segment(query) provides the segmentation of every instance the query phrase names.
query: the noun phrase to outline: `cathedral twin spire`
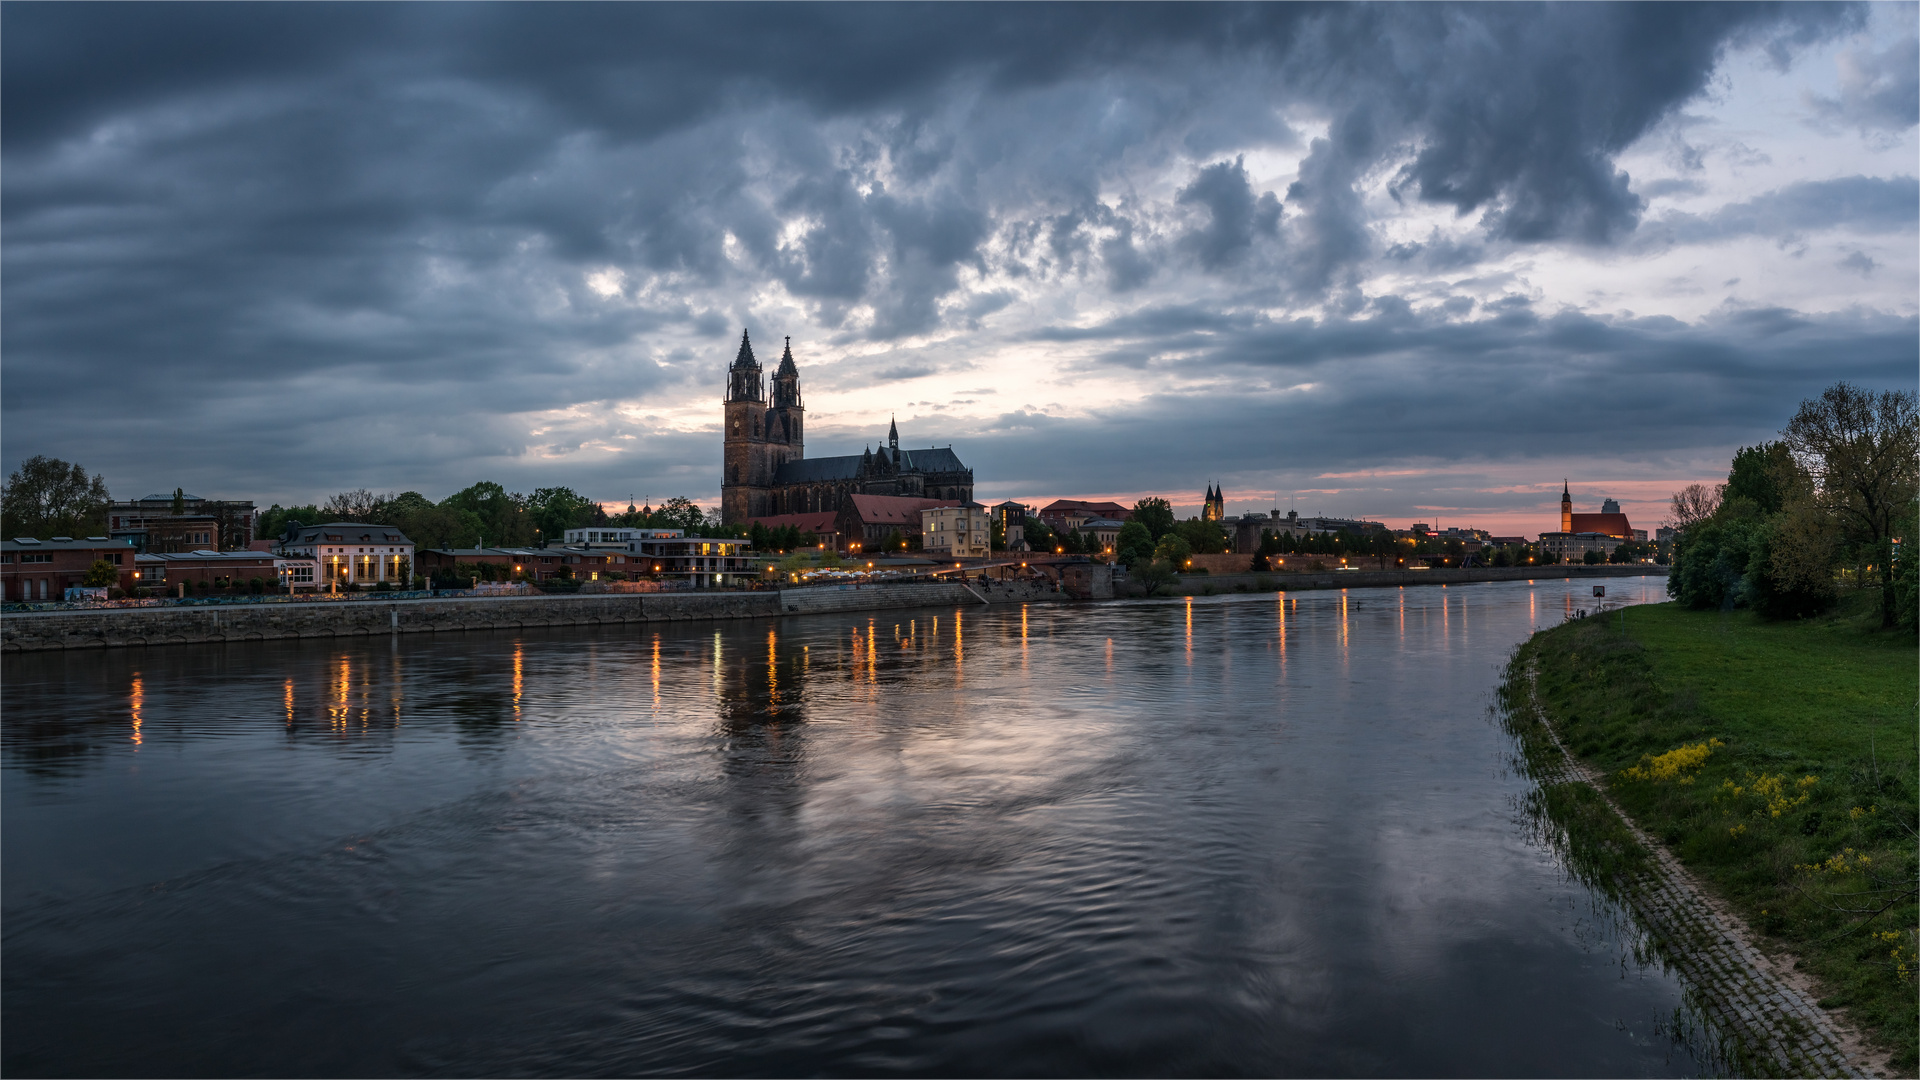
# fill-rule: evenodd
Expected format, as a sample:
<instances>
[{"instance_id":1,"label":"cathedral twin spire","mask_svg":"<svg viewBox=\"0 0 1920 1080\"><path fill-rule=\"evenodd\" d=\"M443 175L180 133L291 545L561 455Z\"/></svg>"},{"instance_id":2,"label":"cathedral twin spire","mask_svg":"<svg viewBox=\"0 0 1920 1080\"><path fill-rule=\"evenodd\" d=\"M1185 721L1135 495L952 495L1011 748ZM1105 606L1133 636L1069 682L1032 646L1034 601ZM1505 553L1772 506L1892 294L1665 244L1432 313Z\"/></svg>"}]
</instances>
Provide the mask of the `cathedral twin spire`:
<instances>
[{"instance_id":1,"label":"cathedral twin spire","mask_svg":"<svg viewBox=\"0 0 1920 1080\"><path fill-rule=\"evenodd\" d=\"M744 401L761 402L767 400L762 379L762 369L753 351L748 333L744 328L740 347L729 369L728 401ZM772 381L772 404L774 408L800 406L799 376L791 350L791 338L787 337L783 355Z\"/></svg>"}]
</instances>

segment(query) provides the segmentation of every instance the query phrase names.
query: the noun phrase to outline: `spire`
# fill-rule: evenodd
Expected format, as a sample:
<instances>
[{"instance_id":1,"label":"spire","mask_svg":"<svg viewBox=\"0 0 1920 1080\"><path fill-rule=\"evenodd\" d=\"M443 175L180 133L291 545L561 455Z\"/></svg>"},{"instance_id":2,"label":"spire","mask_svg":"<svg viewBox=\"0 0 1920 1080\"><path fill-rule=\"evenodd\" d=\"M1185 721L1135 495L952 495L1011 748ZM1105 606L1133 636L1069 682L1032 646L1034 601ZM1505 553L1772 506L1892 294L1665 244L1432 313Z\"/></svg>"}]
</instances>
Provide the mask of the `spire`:
<instances>
[{"instance_id":1,"label":"spire","mask_svg":"<svg viewBox=\"0 0 1920 1080\"><path fill-rule=\"evenodd\" d=\"M772 383L772 405L776 408L797 408L801 406L798 371L791 350L791 336L785 338L786 346Z\"/></svg>"},{"instance_id":2,"label":"spire","mask_svg":"<svg viewBox=\"0 0 1920 1080\"><path fill-rule=\"evenodd\" d=\"M899 439L897 428L897 424L891 414L890 421L889 442L893 444L897 444Z\"/></svg>"},{"instance_id":3,"label":"spire","mask_svg":"<svg viewBox=\"0 0 1920 1080\"><path fill-rule=\"evenodd\" d=\"M754 355L747 331L743 329L741 345L729 369L727 401L764 401L761 369Z\"/></svg>"},{"instance_id":4,"label":"spire","mask_svg":"<svg viewBox=\"0 0 1920 1080\"><path fill-rule=\"evenodd\" d=\"M1563 478L1563 500L1570 499L1570 492L1567 480Z\"/></svg>"}]
</instances>

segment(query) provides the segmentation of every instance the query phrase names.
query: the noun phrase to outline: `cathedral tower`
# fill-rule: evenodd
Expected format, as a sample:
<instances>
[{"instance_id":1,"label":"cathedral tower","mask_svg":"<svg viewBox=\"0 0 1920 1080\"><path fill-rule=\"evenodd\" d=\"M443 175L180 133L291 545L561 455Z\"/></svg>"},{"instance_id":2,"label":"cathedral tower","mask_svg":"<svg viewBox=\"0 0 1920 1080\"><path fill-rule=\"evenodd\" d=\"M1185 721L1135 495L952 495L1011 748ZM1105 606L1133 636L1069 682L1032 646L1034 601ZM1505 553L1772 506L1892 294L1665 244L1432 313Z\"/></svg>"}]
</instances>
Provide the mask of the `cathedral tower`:
<instances>
[{"instance_id":1,"label":"cathedral tower","mask_svg":"<svg viewBox=\"0 0 1920 1080\"><path fill-rule=\"evenodd\" d=\"M1567 483L1563 478L1563 490L1561 502L1561 533L1568 533L1572 532L1572 519L1573 515L1572 502Z\"/></svg>"},{"instance_id":2,"label":"cathedral tower","mask_svg":"<svg viewBox=\"0 0 1920 1080\"><path fill-rule=\"evenodd\" d=\"M764 513L773 476L766 462L764 425L767 417L761 368L754 355L747 332L743 330L742 341L728 372L728 389L724 404L723 480L721 505L723 521L732 523Z\"/></svg>"}]
</instances>

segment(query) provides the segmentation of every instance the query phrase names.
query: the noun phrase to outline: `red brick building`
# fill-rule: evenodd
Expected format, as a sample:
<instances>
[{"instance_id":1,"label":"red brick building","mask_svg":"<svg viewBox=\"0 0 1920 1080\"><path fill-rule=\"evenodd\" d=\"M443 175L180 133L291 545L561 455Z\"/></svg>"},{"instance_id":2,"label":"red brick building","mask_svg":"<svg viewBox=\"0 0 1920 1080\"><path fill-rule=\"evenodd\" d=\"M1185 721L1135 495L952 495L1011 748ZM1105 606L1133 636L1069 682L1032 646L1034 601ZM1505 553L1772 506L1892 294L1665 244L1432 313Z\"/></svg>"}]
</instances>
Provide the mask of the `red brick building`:
<instances>
[{"instance_id":1,"label":"red brick building","mask_svg":"<svg viewBox=\"0 0 1920 1080\"><path fill-rule=\"evenodd\" d=\"M103 559L115 567L121 588L130 592L136 583L135 549L129 541L97 537L81 539L59 537L43 541L30 538L19 538L0 542L0 599L11 602L60 601L68 587L78 587L95 561Z\"/></svg>"},{"instance_id":2,"label":"red brick building","mask_svg":"<svg viewBox=\"0 0 1920 1080\"><path fill-rule=\"evenodd\" d=\"M1057 532L1066 533L1088 519L1107 519L1124 523L1131 520L1133 509L1111 501L1093 501L1062 499L1053 502L1040 510L1037 516Z\"/></svg>"},{"instance_id":3,"label":"red brick building","mask_svg":"<svg viewBox=\"0 0 1920 1080\"><path fill-rule=\"evenodd\" d=\"M850 550L872 548L881 544L896 531L903 538L920 537L922 528L920 510L961 505L964 500L872 495L849 495L844 497L837 518L837 531Z\"/></svg>"},{"instance_id":4,"label":"red brick building","mask_svg":"<svg viewBox=\"0 0 1920 1080\"><path fill-rule=\"evenodd\" d=\"M746 525L759 524L770 530L792 526L802 534L813 533L818 539L818 543L834 550L843 550L837 510L767 516L748 519Z\"/></svg>"},{"instance_id":5,"label":"red brick building","mask_svg":"<svg viewBox=\"0 0 1920 1080\"><path fill-rule=\"evenodd\" d=\"M246 587L257 577L266 591L274 591L310 588L314 585L313 560L278 556L273 553L248 550L223 552L203 550L191 552L148 553L136 556L136 586L161 587L176 593L184 584L187 596L202 588ZM304 579L295 571L302 566L306 568Z\"/></svg>"}]
</instances>

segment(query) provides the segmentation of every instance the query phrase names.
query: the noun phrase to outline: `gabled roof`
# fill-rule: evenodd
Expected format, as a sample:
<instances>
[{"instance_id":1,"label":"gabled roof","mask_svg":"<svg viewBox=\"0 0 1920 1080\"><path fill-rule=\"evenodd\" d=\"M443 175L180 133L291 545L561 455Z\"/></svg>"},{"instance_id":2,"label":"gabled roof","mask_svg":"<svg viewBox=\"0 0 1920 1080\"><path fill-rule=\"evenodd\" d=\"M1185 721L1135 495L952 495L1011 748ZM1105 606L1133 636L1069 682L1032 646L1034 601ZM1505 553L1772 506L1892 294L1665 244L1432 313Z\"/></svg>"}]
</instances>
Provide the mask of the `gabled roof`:
<instances>
[{"instance_id":1,"label":"gabled roof","mask_svg":"<svg viewBox=\"0 0 1920 1080\"><path fill-rule=\"evenodd\" d=\"M325 543L412 544L411 540L395 527L352 522L336 522L321 525L303 526L285 543L292 544Z\"/></svg>"},{"instance_id":2,"label":"gabled roof","mask_svg":"<svg viewBox=\"0 0 1920 1080\"><path fill-rule=\"evenodd\" d=\"M758 517L745 519L748 525L757 523L768 529L774 529L792 526L804 533L811 532L817 535L836 532L837 511L819 511Z\"/></svg>"},{"instance_id":3,"label":"gabled roof","mask_svg":"<svg viewBox=\"0 0 1920 1080\"><path fill-rule=\"evenodd\" d=\"M870 449L865 454L795 459L782 464L776 471L774 481L778 484L829 482L855 479L860 476L863 461L871 461L873 456ZM936 473L965 473L967 469L951 448L930 448L918 450L901 450L901 472Z\"/></svg>"},{"instance_id":4,"label":"gabled roof","mask_svg":"<svg viewBox=\"0 0 1920 1080\"><path fill-rule=\"evenodd\" d=\"M1079 512L1090 512L1112 517L1131 514L1131 508L1111 501L1095 501L1060 499L1051 503L1039 512L1043 515L1072 513Z\"/></svg>"},{"instance_id":5,"label":"gabled roof","mask_svg":"<svg viewBox=\"0 0 1920 1080\"><path fill-rule=\"evenodd\" d=\"M858 478L862 457L857 454L831 457L795 459L784 463L776 470L775 483L780 484L826 482Z\"/></svg>"},{"instance_id":6,"label":"gabled roof","mask_svg":"<svg viewBox=\"0 0 1920 1080\"><path fill-rule=\"evenodd\" d=\"M918 529L920 522L920 510L961 505L960 500L868 495L851 495L847 496L859 521L864 524L909 524Z\"/></svg>"},{"instance_id":7,"label":"gabled roof","mask_svg":"<svg viewBox=\"0 0 1920 1080\"><path fill-rule=\"evenodd\" d=\"M915 471L923 473L941 473L966 472L966 468L951 448L929 448L917 450L902 450L902 471Z\"/></svg>"}]
</instances>

